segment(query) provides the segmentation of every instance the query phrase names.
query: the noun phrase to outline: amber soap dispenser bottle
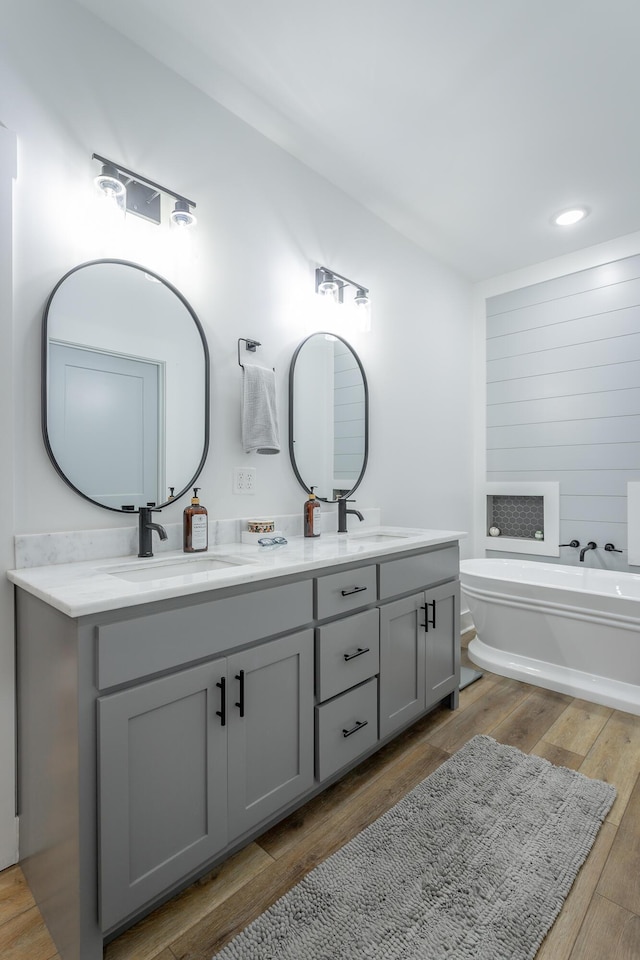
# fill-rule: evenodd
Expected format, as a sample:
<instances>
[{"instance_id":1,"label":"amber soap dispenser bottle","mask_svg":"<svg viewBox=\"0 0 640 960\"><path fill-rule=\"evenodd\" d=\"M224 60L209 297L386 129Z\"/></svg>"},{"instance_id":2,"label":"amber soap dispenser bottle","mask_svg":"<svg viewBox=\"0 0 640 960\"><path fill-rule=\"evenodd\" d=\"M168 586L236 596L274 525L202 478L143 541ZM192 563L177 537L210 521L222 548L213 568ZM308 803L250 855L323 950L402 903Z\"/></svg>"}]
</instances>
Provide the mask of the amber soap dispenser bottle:
<instances>
[{"instance_id":1,"label":"amber soap dispenser bottle","mask_svg":"<svg viewBox=\"0 0 640 960\"><path fill-rule=\"evenodd\" d=\"M311 486L309 497L305 502L303 511L304 529L304 537L320 537L320 505L314 493L314 486Z\"/></svg>"},{"instance_id":2,"label":"amber soap dispenser bottle","mask_svg":"<svg viewBox=\"0 0 640 960\"><path fill-rule=\"evenodd\" d=\"M195 487L190 506L186 507L183 514L183 552L205 552L208 548L208 513L205 507L201 505L197 495L200 488Z\"/></svg>"}]
</instances>

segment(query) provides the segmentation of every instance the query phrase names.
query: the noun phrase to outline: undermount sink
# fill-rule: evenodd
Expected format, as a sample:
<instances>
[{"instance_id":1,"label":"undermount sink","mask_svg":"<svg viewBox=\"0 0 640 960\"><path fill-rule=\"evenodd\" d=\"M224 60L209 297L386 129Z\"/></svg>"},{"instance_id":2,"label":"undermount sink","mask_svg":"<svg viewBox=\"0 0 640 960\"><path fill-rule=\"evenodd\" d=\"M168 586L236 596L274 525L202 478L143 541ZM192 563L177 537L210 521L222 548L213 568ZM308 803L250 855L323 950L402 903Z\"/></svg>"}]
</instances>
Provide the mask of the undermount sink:
<instances>
[{"instance_id":1,"label":"undermount sink","mask_svg":"<svg viewBox=\"0 0 640 960\"><path fill-rule=\"evenodd\" d=\"M144 563L107 569L105 572L116 578L132 582L141 582L165 579L225 569L251 562L243 559L214 557L192 559L190 558L179 559L163 562Z\"/></svg>"},{"instance_id":2,"label":"undermount sink","mask_svg":"<svg viewBox=\"0 0 640 960\"><path fill-rule=\"evenodd\" d=\"M398 540L407 539L407 535L391 533L378 532L369 534L354 534L349 536L351 540L365 541L371 543L388 542Z\"/></svg>"}]
</instances>

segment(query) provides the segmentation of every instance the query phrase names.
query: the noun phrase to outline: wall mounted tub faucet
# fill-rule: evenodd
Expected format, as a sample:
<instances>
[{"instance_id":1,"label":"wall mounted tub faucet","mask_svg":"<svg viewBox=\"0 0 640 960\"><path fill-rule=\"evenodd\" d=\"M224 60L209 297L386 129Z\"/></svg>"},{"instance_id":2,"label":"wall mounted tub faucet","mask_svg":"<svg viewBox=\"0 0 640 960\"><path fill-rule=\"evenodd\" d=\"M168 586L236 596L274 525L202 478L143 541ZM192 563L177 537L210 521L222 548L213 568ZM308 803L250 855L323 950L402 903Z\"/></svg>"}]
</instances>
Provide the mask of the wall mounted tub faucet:
<instances>
[{"instance_id":1,"label":"wall mounted tub faucet","mask_svg":"<svg viewBox=\"0 0 640 960\"><path fill-rule=\"evenodd\" d=\"M587 545L580 550L580 561L583 562L584 560L584 556L587 551L597 549L597 544L593 541L589 541Z\"/></svg>"},{"instance_id":2,"label":"wall mounted tub faucet","mask_svg":"<svg viewBox=\"0 0 640 960\"><path fill-rule=\"evenodd\" d=\"M570 543L564 544L560 544L559 547L564 547L568 546L573 548L577 548L580 546L580 542L578 540L574 539L569 542Z\"/></svg>"},{"instance_id":3,"label":"wall mounted tub faucet","mask_svg":"<svg viewBox=\"0 0 640 960\"><path fill-rule=\"evenodd\" d=\"M161 541L167 540L168 536L164 527L160 524L152 522L152 514L155 508L149 507L139 507L139 548L138 557L153 557L152 544L152 534L154 530L158 533Z\"/></svg>"}]
</instances>

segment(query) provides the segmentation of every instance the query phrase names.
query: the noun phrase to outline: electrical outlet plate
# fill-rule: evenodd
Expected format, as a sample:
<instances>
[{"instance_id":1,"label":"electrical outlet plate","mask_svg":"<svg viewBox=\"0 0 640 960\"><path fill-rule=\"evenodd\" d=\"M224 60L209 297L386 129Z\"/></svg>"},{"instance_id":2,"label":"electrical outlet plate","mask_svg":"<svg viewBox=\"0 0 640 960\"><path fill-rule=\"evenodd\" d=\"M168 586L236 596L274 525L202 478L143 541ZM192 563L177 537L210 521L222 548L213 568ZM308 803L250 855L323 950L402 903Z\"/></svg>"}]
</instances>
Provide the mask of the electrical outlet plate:
<instances>
[{"instance_id":1,"label":"electrical outlet plate","mask_svg":"<svg viewBox=\"0 0 640 960\"><path fill-rule=\"evenodd\" d=\"M256 491L256 467L242 467L234 469L233 480L233 493L243 495L253 495Z\"/></svg>"}]
</instances>

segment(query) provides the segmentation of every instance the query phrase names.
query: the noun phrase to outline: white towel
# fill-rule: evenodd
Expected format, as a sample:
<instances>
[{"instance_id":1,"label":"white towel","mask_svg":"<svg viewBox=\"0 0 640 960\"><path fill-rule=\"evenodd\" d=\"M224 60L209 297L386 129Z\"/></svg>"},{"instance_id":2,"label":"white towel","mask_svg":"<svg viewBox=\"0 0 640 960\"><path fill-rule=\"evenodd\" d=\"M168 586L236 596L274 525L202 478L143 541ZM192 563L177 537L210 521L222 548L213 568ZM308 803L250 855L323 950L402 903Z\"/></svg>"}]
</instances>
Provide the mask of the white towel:
<instances>
[{"instance_id":1,"label":"white towel","mask_svg":"<svg viewBox=\"0 0 640 960\"><path fill-rule=\"evenodd\" d=\"M260 454L276 454L280 452L279 432L276 403L275 371L254 364L243 365L242 441L246 453L256 452Z\"/></svg>"}]
</instances>

